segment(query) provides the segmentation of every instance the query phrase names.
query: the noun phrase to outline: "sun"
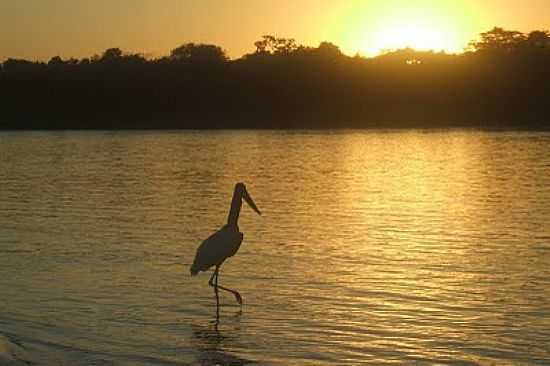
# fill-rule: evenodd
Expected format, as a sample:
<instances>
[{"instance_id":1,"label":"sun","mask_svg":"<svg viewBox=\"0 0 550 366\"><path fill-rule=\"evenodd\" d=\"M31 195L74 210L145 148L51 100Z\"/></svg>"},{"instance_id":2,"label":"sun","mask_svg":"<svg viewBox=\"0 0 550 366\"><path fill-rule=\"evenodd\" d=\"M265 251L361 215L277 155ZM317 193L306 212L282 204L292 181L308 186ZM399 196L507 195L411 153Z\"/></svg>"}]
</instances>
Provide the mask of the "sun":
<instances>
[{"instance_id":1,"label":"sun","mask_svg":"<svg viewBox=\"0 0 550 366\"><path fill-rule=\"evenodd\" d=\"M367 56L375 56L390 50L406 48L412 48L418 50L426 50L443 51L449 53L461 53L466 44L464 38L471 22L463 6L455 1L449 0L442 1L428 0L415 2L407 1L392 1L387 0L378 2L374 1L361 5L354 3L349 9L346 22L342 23L344 31L341 37L345 39L345 49Z\"/></svg>"},{"instance_id":2,"label":"sun","mask_svg":"<svg viewBox=\"0 0 550 366\"><path fill-rule=\"evenodd\" d=\"M397 22L384 25L381 29L376 30L373 34L364 50L370 55L376 55L388 50L407 48L412 48L418 50L429 50L450 52L450 53L459 51L454 43L452 38L443 29L439 29L435 26L426 22L412 21L407 22Z\"/></svg>"}]
</instances>

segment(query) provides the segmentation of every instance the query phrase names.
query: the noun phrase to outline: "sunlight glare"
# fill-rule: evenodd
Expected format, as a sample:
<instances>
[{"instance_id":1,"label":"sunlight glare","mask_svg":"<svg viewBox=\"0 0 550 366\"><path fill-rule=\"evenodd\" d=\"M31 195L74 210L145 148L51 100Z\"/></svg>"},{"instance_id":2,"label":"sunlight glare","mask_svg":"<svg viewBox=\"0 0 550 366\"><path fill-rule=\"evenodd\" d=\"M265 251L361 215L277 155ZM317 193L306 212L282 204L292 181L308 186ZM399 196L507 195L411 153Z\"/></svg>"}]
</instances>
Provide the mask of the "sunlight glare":
<instances>
[{"instance_id":1,"label":"sunlight glare","mask_svg":"<svg viewBox=\"0 0 550 366\"><path fill-rule=\"evenodd\" d=\"M342 26L343 44L345 49L370 57L396 49L411 48L421 51L432 50L437 52L442 51L449 53L459 53L463 51L470 37L468 33L478 22L476 16L471 14L468 9L464 7L462 3L457 1L439 2L428 0L413 3L398 0L363 3L354 2L348 5L347 22Z\"/></svg>"},{"instance_id":2,"label":"sunlight glare","mask_svg":"<svg viewBox=\"0 0 550 366\"><path fill-rule=\"evenodd\" d=\"M411 21L407 23L401 23L389 24L382 29L375 32L373 37L367 46L366 50L369 55L376 55L388 50L407 48L412 48L418 50L428 50L452 52L457 51L453 44L452 40L443 31L424 23Z\"/></svg>"}]
</instances>

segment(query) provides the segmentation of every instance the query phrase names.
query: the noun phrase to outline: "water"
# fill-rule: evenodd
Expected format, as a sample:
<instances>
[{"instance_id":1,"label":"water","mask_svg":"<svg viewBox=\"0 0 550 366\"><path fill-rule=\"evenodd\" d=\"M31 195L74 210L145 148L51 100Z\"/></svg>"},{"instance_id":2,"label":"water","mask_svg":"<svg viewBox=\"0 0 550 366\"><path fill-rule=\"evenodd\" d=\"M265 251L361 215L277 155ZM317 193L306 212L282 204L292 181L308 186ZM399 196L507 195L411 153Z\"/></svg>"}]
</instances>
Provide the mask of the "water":
<instances>
[{"instance_id":1,"label":"water","mask_svg":"<svg viewBox=\"0 0 550 366\"><path fill-rule=\"evenodd\" d=\"M451 131L237 132L0 132L0 341L0 357L48 365L241 365L248 364L301 365L372 364L549 364L550 354L550 133ZM198 244L226 221L233 187L236 181L244 181L264 216L260 217L244 206L239 224L246 237L238 254L223 265L219 283L239 290L245 299L242 313L231 295L223 293L219 324L215 323L215 301L207 273L191 278L188 271Z\"/></svg>"}]
</instances>

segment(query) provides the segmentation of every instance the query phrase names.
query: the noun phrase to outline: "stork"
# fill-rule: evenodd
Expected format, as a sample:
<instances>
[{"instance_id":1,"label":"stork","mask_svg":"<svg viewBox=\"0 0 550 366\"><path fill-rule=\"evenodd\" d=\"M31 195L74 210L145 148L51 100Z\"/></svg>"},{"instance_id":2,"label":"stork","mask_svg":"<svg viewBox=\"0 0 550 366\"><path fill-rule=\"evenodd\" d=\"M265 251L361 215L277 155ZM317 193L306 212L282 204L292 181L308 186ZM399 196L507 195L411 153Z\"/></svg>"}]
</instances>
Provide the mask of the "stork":
<instances>
[{"instance_id":1,"label":"stork","mask_svg":"<svg viewBox=\"0 0 550 366\"><path fill-rule=\"evenodd\" d=\"M237 291L222 286L218 284L219 271L220 267L226 259L235 255L240 247L243 240L243 233L239 232L238 221L243 199L255 212L261 215L260 211L255 204L243 183L237 183L235 186L227 222L223 227L204 240L197 250L196 255L190 270L192 276L196 275L201 271L206 271L215 265L215 269L209 281L209 286L214 287L217 309L219 309L219 302L218 289L224 290L232 293L235 297L237 302L242 306L242 297Z\"/></svg>"}]
</instances>

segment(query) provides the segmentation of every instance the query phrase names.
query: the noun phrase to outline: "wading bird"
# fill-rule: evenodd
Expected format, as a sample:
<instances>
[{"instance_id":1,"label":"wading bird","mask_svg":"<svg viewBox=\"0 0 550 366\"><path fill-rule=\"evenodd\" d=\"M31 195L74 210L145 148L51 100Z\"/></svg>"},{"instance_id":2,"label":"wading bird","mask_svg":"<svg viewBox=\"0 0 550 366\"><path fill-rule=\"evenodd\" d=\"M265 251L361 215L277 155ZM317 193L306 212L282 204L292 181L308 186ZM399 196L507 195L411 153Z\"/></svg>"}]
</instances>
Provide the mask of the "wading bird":
<instances>
[{"instance_id":1,"label":"wading bird","mask_svg":"<svg viewBox=\"0 0 550 366\"><path fill-rule=\"evenodd\" d=\"M219 302L218 289L224 290L232 293L235 297L238 303L242 306L242 297L237 291L218 285L219 269L223 262L228 258L236 254L243 240L243 233L239 232L238 221L243 198L249 206L260 215L262 215L247 191L244 183L236 183L227 222L222 228L214 233L208 238L202 242L197 251L195 258L190 270L192 277L201 271L205 271L215 265L215 269L209 281L209 285L213 287L215 292L217 309L219 308Z\"/></svg>"}]
</instances>

